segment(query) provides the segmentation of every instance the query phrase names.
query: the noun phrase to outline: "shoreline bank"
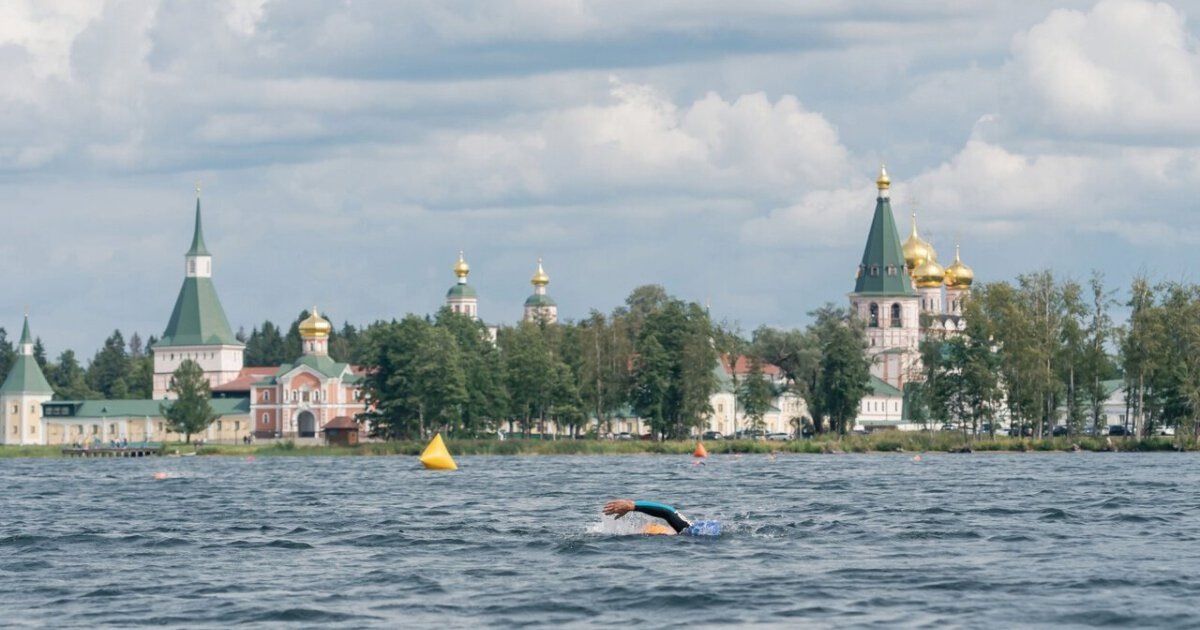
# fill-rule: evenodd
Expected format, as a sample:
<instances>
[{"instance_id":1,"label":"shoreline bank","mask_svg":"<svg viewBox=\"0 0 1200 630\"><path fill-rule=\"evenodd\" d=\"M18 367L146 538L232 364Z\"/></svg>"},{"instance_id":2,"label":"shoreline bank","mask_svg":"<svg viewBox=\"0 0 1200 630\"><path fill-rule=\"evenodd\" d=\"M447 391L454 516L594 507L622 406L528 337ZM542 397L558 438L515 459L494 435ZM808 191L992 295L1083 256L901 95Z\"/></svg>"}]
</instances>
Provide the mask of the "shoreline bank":
<instances>
[{"instance_id":1,"label":"shoreline bank","mask_svg":"<svg viewBox=\"0 0 1200 630\"><path fill-rule=\"evenodd\" d=\"M1200 444L1186 444L1173 438L1043 438L980 437L966 440L961 434L889 432L864 436L826 437L789 441L721 440L703 442L710 455L787 453L806 454L943 452L952 453L995 452L1132 452L1199 451ZM476 440L448 439L446 443L452 455L689 455L695 450L696 441L648 441L484 439ZM290 442L258 445L211 444L196 448L184 443L166 444L164 451L166 456L189 454L211 456L417 456L425 446L423 442L397 441L393 442L371 442L352 447L298 445ZM0 445L0 458L63 458L63 448L59 446L26 446Z\"/></svg>"}]
</instances>

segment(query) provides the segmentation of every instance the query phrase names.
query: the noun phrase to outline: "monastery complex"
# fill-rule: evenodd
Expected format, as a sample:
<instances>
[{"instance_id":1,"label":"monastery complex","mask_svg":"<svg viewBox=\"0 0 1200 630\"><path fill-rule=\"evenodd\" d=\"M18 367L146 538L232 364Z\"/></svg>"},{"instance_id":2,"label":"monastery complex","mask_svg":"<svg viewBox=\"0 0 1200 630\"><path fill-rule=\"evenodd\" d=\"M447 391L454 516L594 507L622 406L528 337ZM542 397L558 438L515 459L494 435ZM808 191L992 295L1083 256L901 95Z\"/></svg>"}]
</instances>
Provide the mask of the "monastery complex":
<instances>
[{"instance_id":1,"label":"monastery complex","mask_svg":"<svg viewBox=\"0 0 1200 630\"><path fill-rule=\"evenodd\" d=\"M153 397L149 400L54 401L54 392L33 356L33 339L26 316L13 368L0 389L0 444L40 444L63 445L120 440L132 442L176 441L184 438L167 430L161 407L172 403L170 384L173 372L189 358L202 368L212 388L212 407L219 417L200 438L211 441L236 442L251 439L318 439L326 426L344 426L364 409L360 388L363 369L333 360L327 353L332 325L314 309L299 328L304 352L291 363L273 367L243 367L245 346L234 335L213 283L213 257L205 244L200 203L197 198L192 244L184 256L184 279L162 337L150 348L153 359ZM903 386L920 378L919 342L927 336L954 334L965 328L962 306L974 279L973 270L961 261L957 246L953 263L943 268L932 245L919 236L914 214L910 236L901 243L889 199L890 178L881 168L875 210L849 302L853 313L867 325L868 354L872 359L870 392L863 402L855 428L918 428L905 420ZM737 407L733 381L749 374L748 360L739 356L714 367L720 388L712 397L708 430L731 434L749 423ZM558 321L558 306L546 291L550 281L540 258L530 281L534 291L524 303L523 319L553 324ZM478 294L468 281L470 267L461 251L453 270L457 280L446 294L446 305L454 312L479 320ZM803 399L789 392L777 397L764 420L768 432L791 432L794 420L808 415ZM642 424L635 418L618 418L613 432L641 433ZM780 390L784 384L778 367L766 365L763 372Z\"/></svg>"}]
</instances>

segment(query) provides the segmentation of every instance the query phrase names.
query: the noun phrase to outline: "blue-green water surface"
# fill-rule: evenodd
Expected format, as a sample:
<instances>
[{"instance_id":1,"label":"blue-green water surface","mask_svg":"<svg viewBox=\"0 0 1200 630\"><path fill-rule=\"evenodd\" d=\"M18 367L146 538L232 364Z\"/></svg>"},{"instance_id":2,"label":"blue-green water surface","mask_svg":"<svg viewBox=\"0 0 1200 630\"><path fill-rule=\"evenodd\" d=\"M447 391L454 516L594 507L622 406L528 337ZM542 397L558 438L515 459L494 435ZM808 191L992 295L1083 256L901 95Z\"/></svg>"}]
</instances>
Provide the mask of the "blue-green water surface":
<instances>
[{"instance_id":1,"label":"blue-green water surface","mask_svg":"<svg viewBox=\"0 0 1200 630\"><path fill-rule=\"evenodd\" d=\"M427 472L409 457L285 458L159 458L139 460L0 460L0 627L262 627L561 626L996 627L1200 627L1200 461L1195 454L1025 454L826 455L714 456L702 464L678 456L459 457L459 472ZM604 500L622 497L670 502L691 518L721 520L726 531L716 540L637 535L639 514L617 523L599 513Z\"/></svg>"}]
</instances>

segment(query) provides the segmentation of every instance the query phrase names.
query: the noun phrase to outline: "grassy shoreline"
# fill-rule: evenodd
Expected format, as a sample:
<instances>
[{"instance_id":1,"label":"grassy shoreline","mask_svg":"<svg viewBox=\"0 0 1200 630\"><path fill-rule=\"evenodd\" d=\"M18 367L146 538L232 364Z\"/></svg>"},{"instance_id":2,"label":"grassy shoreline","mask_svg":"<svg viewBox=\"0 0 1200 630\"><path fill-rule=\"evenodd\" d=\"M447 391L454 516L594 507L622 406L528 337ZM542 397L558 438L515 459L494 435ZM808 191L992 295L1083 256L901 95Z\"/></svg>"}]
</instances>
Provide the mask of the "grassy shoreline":
<instances>
[{"instance_id":1,"label":"grassy shoreline","mask_svg":"<svg viewBox=\"0 0 1200 630\"><path fill-rule=\"evenodd\" d=\"M745 440L727 440L704 442L709 454L826 453L952 452L1048 452L1077 450L1099 452L1113 450L1107 438L1052 438L1038 439L1005 437L966 439L960 434L943 432L927 433L883 432L864 436L824 437L786 442L772 442ZM627 455L649 454L688 455L695 449L695 441L651 442L647 441L541 440L451 440L446 443L453 455ZM400 441L380 443L367 443L356 447L302 446L291 443L252 445L209 445L196 449L186 444L167 444L165 453L193 453L208 456L416 456L423 450L424 443ZM1111 438L1111 444L1119 452L1198 451L1200 444L1185 445L1172 438ZM60 446L0 446L0 458L62 458Z\"/></svg>"}]
</instances>

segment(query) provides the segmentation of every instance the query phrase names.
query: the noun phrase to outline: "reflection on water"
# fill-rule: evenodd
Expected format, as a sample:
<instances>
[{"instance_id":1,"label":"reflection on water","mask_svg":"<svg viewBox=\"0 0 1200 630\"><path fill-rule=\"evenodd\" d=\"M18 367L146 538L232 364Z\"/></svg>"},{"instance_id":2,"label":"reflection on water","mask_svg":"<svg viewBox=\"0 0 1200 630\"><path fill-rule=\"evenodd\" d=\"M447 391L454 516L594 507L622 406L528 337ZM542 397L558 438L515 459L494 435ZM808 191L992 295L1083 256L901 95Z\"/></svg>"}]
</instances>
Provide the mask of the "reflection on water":
<instances>
[{"instance_id":1,"label":"reflection on water","mask_svg":"<svg viewBox=\"0 0 1200 630\"><path fill-rule=\"evenodd\" d=\"M420 471L414 458L170 458L146 460L3 460L0 470L0 593L0 617L6 626L226 626L230 624L377 627L445 622L457 625L728 624L993 627L1095 625L1196 627L1200 622L1191 600L1200 593L1196 521L1200 513L1200 462L1194 454L1076 454L886 455L715 457L696 467L690 457L461 457L457 473ZM723 535L716 540L638 535L647 520L641 514L614 521L599 514L603 500L622 497L672 502L691 518L723 521Z\"/></svg>"}]
</instances>

